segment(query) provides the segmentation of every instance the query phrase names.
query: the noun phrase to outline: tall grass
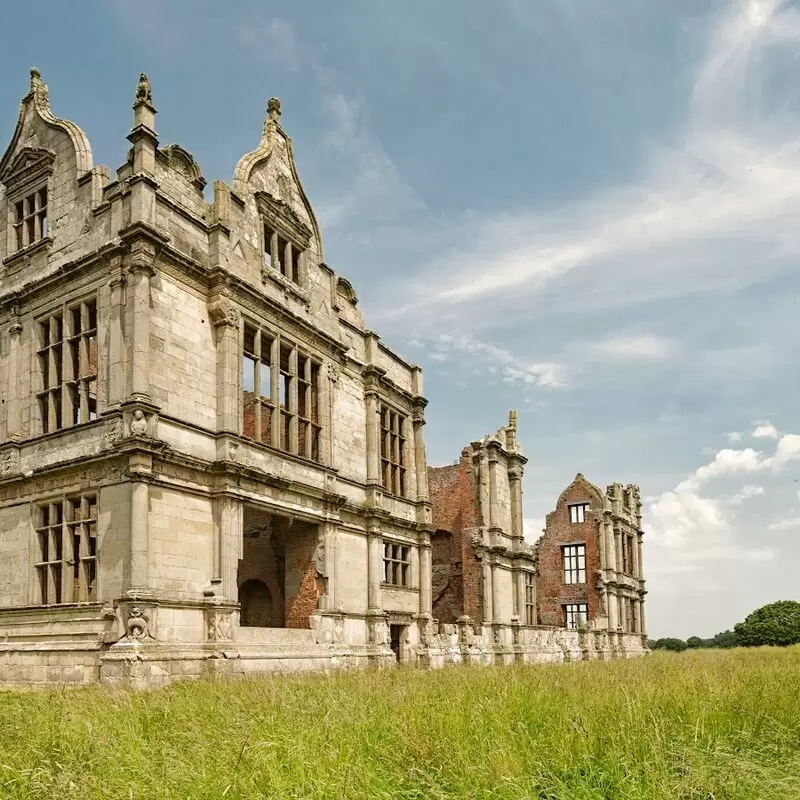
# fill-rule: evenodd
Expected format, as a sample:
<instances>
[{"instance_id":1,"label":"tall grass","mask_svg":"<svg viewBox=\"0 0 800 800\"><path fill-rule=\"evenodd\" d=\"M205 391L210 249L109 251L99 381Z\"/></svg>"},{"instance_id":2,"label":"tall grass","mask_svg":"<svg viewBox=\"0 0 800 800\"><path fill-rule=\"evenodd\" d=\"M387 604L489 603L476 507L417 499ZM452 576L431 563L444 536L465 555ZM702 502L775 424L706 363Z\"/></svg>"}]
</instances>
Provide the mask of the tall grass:
<instances>
[{"instance_id":1,"label":"tall grass","mask_svg":"<svg viewBox=\"0 0 800 800\"><path fill-rule=\"evenodd\" d=\"M0 798L110 798L156 800L163 798L405 798L506 798L562 800L629 798L784 800L800 797L800 647L781 649L660 653L636 661L508 668L454 668L441 671L401 670L179 684L148 693L92 688L80 690L0 693Z\"/></svg>"}]
</instances>

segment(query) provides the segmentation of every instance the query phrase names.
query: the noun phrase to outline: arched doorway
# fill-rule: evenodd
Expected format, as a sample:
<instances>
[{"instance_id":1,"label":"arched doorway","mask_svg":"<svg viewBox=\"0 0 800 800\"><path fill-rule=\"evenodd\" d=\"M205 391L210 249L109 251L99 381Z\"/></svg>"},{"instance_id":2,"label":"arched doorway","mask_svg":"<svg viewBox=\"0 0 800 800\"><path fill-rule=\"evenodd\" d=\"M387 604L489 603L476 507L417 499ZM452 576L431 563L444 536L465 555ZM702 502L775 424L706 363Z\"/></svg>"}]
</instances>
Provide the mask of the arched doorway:
<instances>
[{"instance_id":1,"label":"arched doorway","mask_svg":"<svg viewBox=\"0 0 800 800\"><path fill-rule=\"evenodd\" d=\"M256 579L248 579L239 588L238 598L241 607L240 614L240 627L270 627L272 618L272 597L268 587L263 581Z\"/></svg>"}]
</instances>

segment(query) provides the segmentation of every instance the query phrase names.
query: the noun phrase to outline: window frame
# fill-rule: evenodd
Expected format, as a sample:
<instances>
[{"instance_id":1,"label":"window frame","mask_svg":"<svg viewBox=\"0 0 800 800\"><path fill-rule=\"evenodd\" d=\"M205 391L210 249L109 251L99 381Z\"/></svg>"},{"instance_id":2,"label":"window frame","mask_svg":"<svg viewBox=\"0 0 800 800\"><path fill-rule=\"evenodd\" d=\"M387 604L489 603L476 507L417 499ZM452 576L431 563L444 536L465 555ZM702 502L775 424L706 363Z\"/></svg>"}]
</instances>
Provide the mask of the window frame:
<instances>
[{"instance_id":1,"label":"window frame","mask_svg":"<svg viewBox=\"0 0 800 800\"><path fill-rule=\"evenodd\" d=\"M246 438L316 463L321 463L321 443L323 427L321 423L322 361L287 337L254 320L248 318L242 320L240 352L241 433ZM248 409L253 406L253 422L249 424Z\"/></svg>"},{"instance_id":2,"label":"window frame","mask_svg":"<svg viewBox=\"0 0 800 800\"><path fill-rule=\"evenodd\" d=\"M561 546L562 565L562 577L564 585L585 585L587 581L586 576L587 571L586 566L586 546L585 542L576 542L569 544L565 544Z\"/></svg>"},{"instance_id":3,"label":"window frame","mask_svg":"<svg viewBox=\"0 0 800 800\"><path fill-rule=\"evenodd\" d=\"M305 284L305 267L307 254L311 241L312 231L294 212L286 203L265 191L256 192L255 198L262 224L261 228L263 275L278 279L279 283L302 289ZM272 250L273 237L277 238L275 251Z\"/></svg>"},{"instance_id":4,"label":"window frame","mask_svg":"<svg viewBox=\"0 0 800 800\"><path fill-rule=\"evenodd\" d=\"M570 503L568 505L570 520L570 524L583 524L586 520L589 509L589 503Z\"/></svg>"},{"instance_id":5,"label":"window frame","mask_svg":"<svg viewBox=\"0 0 800 800\"><path fill-rule=\"evenodd\" d=\"M99 492L87 491L55 497L45 502L37 502L34 507L34 548L37 559L34 563L35 605L69 605L98 602L97 569L99 502Z\"/></svg>"},{"instance_id":6,"label":"window frame","mask_svg":"<svg viewBox=\"0 0 800 800\"><path fill-rule=\"evenodd\" d=\"M378 406L379 422L379 459L381 474L381 483L384 491L402 498L408 497L408 435L409 415L381 399Z\"/></svg>"},{"instance_id":7,"label":"window frame","mask_svg":"<svg viewBox=\"0 0 800 800\"><path fill-rule=\"evenodd\" d=\"M99 417L99 379L100 373L99 314L97 293L50 308L50 312L36 316L36 400L38 408L38 427L41 434L53 433L97 421Z\"/></svg>"},{"instance_id":8,"label":"window frame","mask_svg":"<svg viewBox=\"0 0 800 800\"><path fill-rule=\"evenodd\" d=\"M535 573L527 571L524 574L524 600L525 624L531 626L536 625L535 579Z\"/></svg>"},{"instance_id":9,"label":"window frame","mask_svg":"<svg viewBox=\"0 0 800 800\"><path fill-rule=\"evenodd\" d=\"M411 551L412 545L406 543L384 540L384 549L383 562L384 566L383 579L383 585L399 588L412 588L412 570Z\"/></svg>"},{"instance_id":10,"label":"window frame","mask_svg":"<svg viewBox=\"0 0 800 800\"><path fill-rule=\"evenodd\" d=\"M567 603L563 605L564 613L565 628L568 630L580 630L588 625L588 603Z\"/></svg>"}]
</instances>

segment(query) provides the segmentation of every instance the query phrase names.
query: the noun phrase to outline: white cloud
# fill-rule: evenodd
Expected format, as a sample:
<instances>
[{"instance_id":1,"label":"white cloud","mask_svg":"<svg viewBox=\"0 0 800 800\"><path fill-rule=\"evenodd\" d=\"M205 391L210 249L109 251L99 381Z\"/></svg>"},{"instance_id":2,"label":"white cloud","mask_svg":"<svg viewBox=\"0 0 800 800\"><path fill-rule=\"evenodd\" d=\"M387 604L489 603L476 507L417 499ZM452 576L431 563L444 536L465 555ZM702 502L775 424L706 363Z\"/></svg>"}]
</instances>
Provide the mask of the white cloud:
<instances>
[{"instance_id":1,"label":"white cloud","mask_svg":"<svg viewBox=\"0 0 800 800\"><path fill-rule=\"evenodd\" d=\"M754 430L751 435L752 438L764 438L779 439L779 433L773 424L768 421L757 423L757 426Z\"/></svg>"},{"instance_id":2,"label":"white cloud","mask_svg":"<svg viewBox=\"0 0 800 800\"><path fill-rule=\"evenodd\" d=\"M736 443L742 441L743 437L743 434L739 432L730 432L726 434L726 436L730 443Z\"/></svg>"},{"instance_id":3,"label":"white cloud","mask_svg":"<svg viewBox=\"0 0 800 800\"><path fill-rule=\"evenodd\" d=\"M627 337L622 336L609 338L599 342L594 346L596 350L604 355L626 359L662 359L670 356L677 350L677 345L673 340L653 335L643 335Z\"/></svg>"},{"instance_id":4,"label":"white cloud","mask_svg":"<svg viewBox=\"0 0 800 800\"><path fill-rule=\"evenodd\" d=\"M685 125L673 146L655 145L641 166L640 179L627 185L615 186L547 213L506 214L488 221L477 236L472 220L469 235L459 235L460 242L469 241L469 250L458 244L424 269L424 278L415 283L404 280L412 293L407 305L397 304L395 314L426 311L434 319L445 313L455 317L472 315L474 302L501 312L531 313L526 300L554 279L581 268L592 289L568 297L569 304L617 305L648 297L676 296L701 288L747 283L758 278L749 259L734 257L748 245L758 249L761 270L770 270L772 257L800 254L800 234L795 223L800 213L800 123L761 97L768 56L792 55L800 38L800 14L781 1L733 0L716 20L692 88Z\"/></svg>"},{"instance_id":5,"label":"white cloud","mask_svg":"<svg viewBox=\"0 0 800 800\"><path fill-rule=\"evenodd\" d=\"M800 517L796 517L790 519L784 520L768 525L768 530L777 531L783 531L795 528L800 527Z\"/></svg>"},{"instance_id":6,"label":"white cloud","mask_svg":"<svg viewBox=\"0 0 800 800\"><path fill-rule=\"evenodd\" d=\"M739 505L747 500L764 494L764 488L760 486L746 485L739 491L730 497L728 502L732 505Z\"/></svg>"},{"instance_id":7,"label":"white cloud","mask_svg":"<svg viewBox=\"0 0 800 800\"><path fill-rule=\"evenodd\" d=\"M493 344L481 341L468 334L459 335L441 334L430 343L430 352L428 357L435 361L443 361L457 355L472 366L475 373L497 374L499 368L502 381L506 383L520 383L548 389L564 388L567 384L565 370L562 365L550 362L526 362L514 356L506 349Z\"/></svg>"}]
</instances>

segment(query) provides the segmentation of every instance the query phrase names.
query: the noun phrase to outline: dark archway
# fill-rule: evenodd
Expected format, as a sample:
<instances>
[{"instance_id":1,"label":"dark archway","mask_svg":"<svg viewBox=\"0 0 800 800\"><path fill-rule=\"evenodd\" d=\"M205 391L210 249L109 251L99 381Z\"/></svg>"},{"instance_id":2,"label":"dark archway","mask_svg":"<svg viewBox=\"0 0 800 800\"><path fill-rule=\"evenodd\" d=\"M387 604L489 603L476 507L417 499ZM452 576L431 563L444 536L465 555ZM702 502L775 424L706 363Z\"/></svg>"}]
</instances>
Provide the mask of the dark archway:
<instances>
[{"instance_id":1,"label":"dark archway","mask_svg":"<svg viewBox=\"0 0 800 800\"><path fill-rule=\"evenodd\" d=\"M273 608L271 592L263 581L256 579L248 579L239 588L239 602L241 606L240 615L240 627L271 627Z\"/></svg>"}]
</instances>

